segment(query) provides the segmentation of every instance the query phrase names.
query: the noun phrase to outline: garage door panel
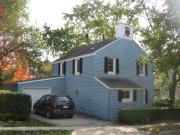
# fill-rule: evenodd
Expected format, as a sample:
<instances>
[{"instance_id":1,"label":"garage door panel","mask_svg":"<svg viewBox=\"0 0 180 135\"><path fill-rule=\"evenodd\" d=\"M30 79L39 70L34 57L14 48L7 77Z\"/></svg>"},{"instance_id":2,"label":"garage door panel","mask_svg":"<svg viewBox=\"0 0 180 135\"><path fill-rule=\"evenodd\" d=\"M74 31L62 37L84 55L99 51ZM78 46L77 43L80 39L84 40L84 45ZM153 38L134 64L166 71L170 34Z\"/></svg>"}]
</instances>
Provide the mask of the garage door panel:
<instances>
[{"instance_id":1,"label":"garage door panel","mask_svg":"<svg viewBox=\"0 0 180 135\"><path fill-rule=\"evenodd\" d=\"M30 95L32 100L32 107L36 101L40 99L43 95L50 94L51 94L51 89L49 88L25 88L22 90L22 94L23 93Z\"/></svg>"}]
</instances>

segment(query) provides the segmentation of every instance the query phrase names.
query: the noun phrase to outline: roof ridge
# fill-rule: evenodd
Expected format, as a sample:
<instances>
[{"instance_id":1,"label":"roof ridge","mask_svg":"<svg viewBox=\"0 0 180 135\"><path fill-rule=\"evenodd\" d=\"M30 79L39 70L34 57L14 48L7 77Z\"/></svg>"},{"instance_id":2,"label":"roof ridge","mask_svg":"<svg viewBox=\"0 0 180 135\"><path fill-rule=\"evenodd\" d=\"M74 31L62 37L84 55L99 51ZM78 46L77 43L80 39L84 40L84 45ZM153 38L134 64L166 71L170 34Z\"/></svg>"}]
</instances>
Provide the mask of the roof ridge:
<instances>
[{"instance_id":1,"label":"roof ridge","mask_svg":"<svg viewBox=\"0 0 180 135\"><path fill-rule=\"evenodd\" d=\"M58 61L67 59L79 56L86 54L89 54L94 52L107 45L116 39L118 38L110 38L112 39L107 39L93 43L93 44L86 45L82 45L82 46L70 52L63 55L63 56L53 62L57 62ZM92 48L93 47L95 48Z\"/></svg>"}]
</instances>

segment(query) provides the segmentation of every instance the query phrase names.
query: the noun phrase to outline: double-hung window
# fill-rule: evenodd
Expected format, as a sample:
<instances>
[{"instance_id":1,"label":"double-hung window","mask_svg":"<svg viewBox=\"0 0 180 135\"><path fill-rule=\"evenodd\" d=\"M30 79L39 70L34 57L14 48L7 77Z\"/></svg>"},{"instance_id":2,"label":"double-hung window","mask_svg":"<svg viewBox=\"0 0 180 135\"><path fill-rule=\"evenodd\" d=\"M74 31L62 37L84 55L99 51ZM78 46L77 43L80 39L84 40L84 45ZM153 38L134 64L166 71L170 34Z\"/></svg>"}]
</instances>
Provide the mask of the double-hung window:
<instances>
[{"instance_id":1,"label":"double-hung window","mask_svg":"<svg viewBox=\"0 0 180 135\"><path fill-rule=\"evenodd\" d=\"M66 74L66 62L60 62L60 76L65 76Z\"/></svg>"},{"instance_id":2,"label":"double-hung window","mask_svg":"<svg viewBox=\"0 0 180 135\"><path fill-rule=\"evenodd\" d=\"M136 68L136 72L138 76L147 76L148 74L148 65L147 64L143 64L142 62L137 61Z\"/></svg>"},{"instance_id":3,"label":"double-hung window","mask_svg":"<svg viewBox=\"0 0 180 135\"><path fill-rule=\"evenodd\" d=\"M119 59L107 57L105 57L104 70L105 73L112 75L118 74L119 72Z\"/></svg>"},{"instance_id":4,"label":"double-hung window","mask_svg":"<svg viewBox=\"0 0 180 135\"><path fill-rule=\"evenodd\" d=\"M73 72L74 75L78 75L81 74L83 69L82 70L83 66L83 60L81 57L80 59L76 59L72 61L74 62L71 64L73 64L72 68Z\"/></svg>"},{"instance_id":5,"label":"double-hung window","mask_svg":"<svg viewBox=\"0 0 180 135\"><path fill-rule=\"evenodd\" d=\"M135 102L137 99L137 90L118 90L118 101L121 102L126 102L124 103L129 102Z\"/></svg>"}]
</instances>

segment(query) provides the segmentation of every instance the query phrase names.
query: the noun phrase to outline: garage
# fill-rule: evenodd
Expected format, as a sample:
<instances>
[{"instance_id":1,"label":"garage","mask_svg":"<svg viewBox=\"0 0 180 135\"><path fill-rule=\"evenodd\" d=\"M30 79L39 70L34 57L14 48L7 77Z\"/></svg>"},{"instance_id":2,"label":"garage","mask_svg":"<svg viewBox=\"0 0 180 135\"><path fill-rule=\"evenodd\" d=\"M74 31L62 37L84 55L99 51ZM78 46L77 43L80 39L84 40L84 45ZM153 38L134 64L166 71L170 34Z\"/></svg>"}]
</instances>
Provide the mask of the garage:
<instances>
[{"instance_id":1,"label":"garage","mask_svg":"<svg viewBox=\"0 0 180 135\"><path fill-rule=\"evenodd\" d=\"M41 88L35 87L37 88L24 88L22 89L22 93L24 93L30 95L32 100L32 107L36 101L41 97L44 95L49 94L51 94L51 88Z\"/></svg>"}]
</instances>

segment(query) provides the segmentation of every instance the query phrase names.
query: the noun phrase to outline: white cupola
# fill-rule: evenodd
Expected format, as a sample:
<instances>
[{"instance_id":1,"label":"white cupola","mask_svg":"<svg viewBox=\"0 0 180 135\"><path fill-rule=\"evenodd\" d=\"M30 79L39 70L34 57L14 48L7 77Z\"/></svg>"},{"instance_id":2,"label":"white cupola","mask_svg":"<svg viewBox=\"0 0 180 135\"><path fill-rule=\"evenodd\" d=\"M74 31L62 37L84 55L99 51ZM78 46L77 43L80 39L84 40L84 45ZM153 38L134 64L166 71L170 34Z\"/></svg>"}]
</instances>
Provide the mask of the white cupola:
<instances>
[{"instance_id":1,"label":"white cupola","mask_svg":"<svg viewBox=\"0 0 180 135\"><path fill-rule=\"evenodd\" d=\"M131 26L127 23L118 23L115 28L116 34L116 38L123 37L132 39L133 37L133 27Z\"/></svg>"}]
</instances>

